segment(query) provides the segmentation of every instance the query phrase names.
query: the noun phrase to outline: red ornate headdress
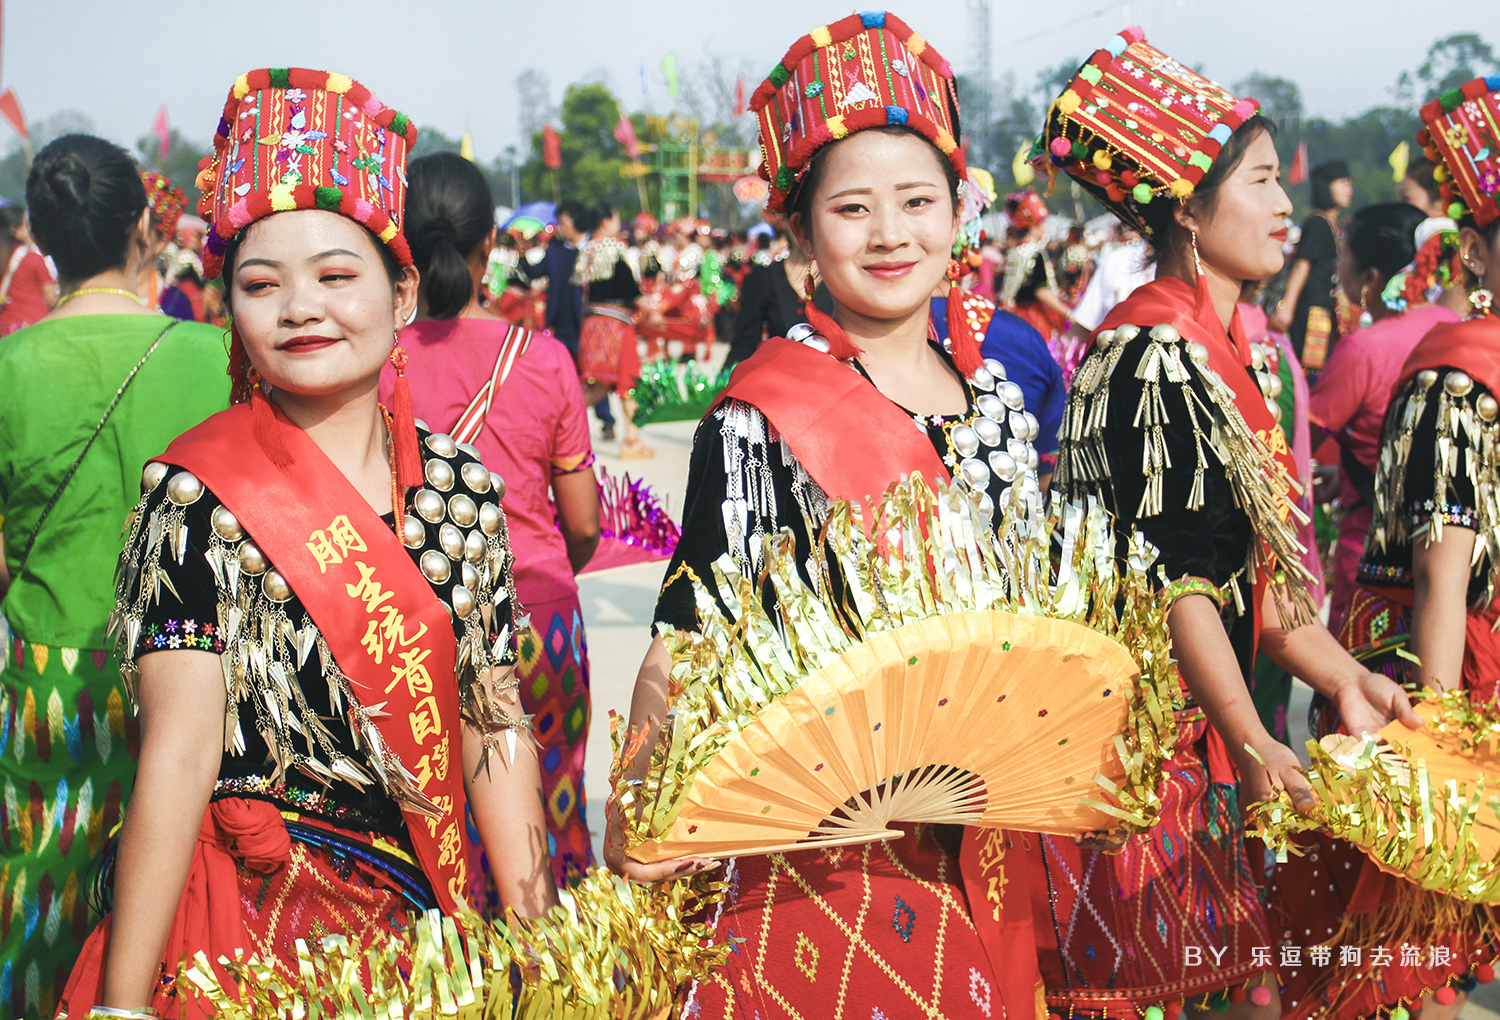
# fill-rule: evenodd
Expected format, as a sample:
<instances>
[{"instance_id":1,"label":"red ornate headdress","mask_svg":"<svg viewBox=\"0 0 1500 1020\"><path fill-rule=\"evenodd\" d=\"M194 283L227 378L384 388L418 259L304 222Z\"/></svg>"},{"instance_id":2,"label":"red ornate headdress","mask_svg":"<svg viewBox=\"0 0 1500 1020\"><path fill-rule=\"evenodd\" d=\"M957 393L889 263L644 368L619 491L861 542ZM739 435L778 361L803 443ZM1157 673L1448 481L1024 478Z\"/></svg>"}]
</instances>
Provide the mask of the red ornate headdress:
<instances>
[{"instance_id":1,"label":"red ornate headdress","mask_svg":"<svg viewBox=\"0 0 1500 1020\"><path fill-rule=\"evenodd\" d=\"M935 144L953 163L961 180L965 175L964 155L959 147L959 106L951 66L899 18L886 12L862 12L814 30L793 45L753 95L750 106L759 119L763 160L758 173L771 184L767 208L772 212L783 212L785 200L814 152L823 145L863 129L891 125L907 125Z\"/></svg>"},{"instance_id":2,"label":"red ornate headdress","mask_svg":"<svg viewBox=\"0 0 1500 1020\"><path fill-rule=\"evenodd\" d=\"M1021 229L1028 229L1045 221L1051 214L1040 195L1028 188L1005 196L1005 204L1007 219L1012 226Z\"/></svg>"},{"instance_id":3,"label":"red ornate headdress","mask_svg":"<svg viewBox=\"0 0 1500 1020\"><path fill-rule=\"evenodd\" d=\"M230 91L215 139L213 155L201 161L196 186L204 193L197 210L209 225L202 256L206 275L220 276L229 242L247 226L276 212L321 210L343 214L371 230L403 266L412 266L412 257L400 228L407 184L405 167L417 130L405 115L384 105L363 86L339 73L295 68L269 68L241 74ZM254 383L249 358L236 327L231 333L229 369L233 402L253 402L256 437L276 464L286 467L290 457L263 389ZM391 356L398 373L392 407L392 436L401 486L421 485L421 460L404 373L405 353L397 346Z\"/></svg>"},{"instance_id":4,"label":"red ornate headdress","mask_svg":"<svg viewBox=\"0 0 1500 1020\"><path fill-rule=\"evenodd\" d=\"M1138 27L1129 27L1090 57L1051 107L1046 127L1031 155L1033 164L1052 177L1060 166L1130 227L1150 236L1140 208L1161 195L1181 200L1189 197L1235 129L1257 113L1260 104L1252 99L1239 99L1220 86L1149 45Z\"/></svg>"},{"instance_id":5,"label":"red ornate headdress","mask_svg":"<svg viewBox=\"0 0 1500 1020\"><path fill-rule=\"evenodd\" d=\"M171 241L175 236L178 222L186 203L185 194L171 183L170 179L153 171L141 171L140 176L145 189L148 206L151 210L153 225L159 237Z\"/></svg>"},{"instance_id":6,"label":"red ornate headdress","mask_svg":"<svg viewBox=\"0 0 1500 1020\"><path fill-rule=\"evenodd\" d=\"M1449 202L1448 214L1455 221L1470 213L1478 225L1483 228L1500 216L1497 200L1500 182L1500 74L1473 80L1438 97L1421 110L1422 128L1417 137L1426 155L1436 166L1434 177L1439 182L1441 195Z\"/></svg>"},{"instance_id":7,"label":"red ornate headdress","mask_svg":"<svg viewBox=\"0 0 1500 1020\"><path fill-rule=\"evenodd\" d=\"M205 271L218 276L229 240L252 222L276 212L303 209L322 209L343 214L371 229L404 266L413 263L400 227L406 189L405 164L418 131L405 115L383 105L367 89L343 74L297 68L273 68L250 71L234 82L219 125L213 155L201 162L197 185L205 193L197 209L211 227L204 251Z\"/></svg>"}]
</instances>

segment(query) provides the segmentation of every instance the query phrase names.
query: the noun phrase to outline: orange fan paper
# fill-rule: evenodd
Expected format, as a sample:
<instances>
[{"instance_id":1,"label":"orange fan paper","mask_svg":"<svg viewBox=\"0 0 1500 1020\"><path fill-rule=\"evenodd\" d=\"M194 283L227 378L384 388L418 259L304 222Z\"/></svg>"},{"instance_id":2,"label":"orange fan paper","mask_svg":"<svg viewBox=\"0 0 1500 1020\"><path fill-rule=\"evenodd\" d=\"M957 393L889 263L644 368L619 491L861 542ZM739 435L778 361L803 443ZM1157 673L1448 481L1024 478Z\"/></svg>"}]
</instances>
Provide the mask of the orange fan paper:
<instances>
[{"instance_id":1,"label":"orange fan paper","mask_svg":"<svg viewBox=\"0 0 1500 1020\"><path fill-rule=\"evenodd\" d=\"M1028 517L1020 500L1008 509L998 538L983 513L957 490L934 493L919 479L892 488L878 509L880 543L868 540L855 509L836 503L811 566L819 590L808 587L795 568L789 535L767 538L760 564L775 595L770 614L758 588L724 556L714 568L718 602L695 577L701 631L666 634L674 659L671 709L652 746L612 719L617 755L612 780L626 826L627 853L643 862L687 855L725 857L895 838L895 822L953 823L1067 835L1148 828L1157 820L1160 765L1176 743L1172 707L1179 683L1168 655L1163 606L1146 581L1147 551L1139 550L1125 579L1117 576L1113 537L1098 506L1053 504L1051 516ZM649 752L644 778L631 777L631 763ZM1061 565L1054 575L1050 554L1055 538L1061 538ZM827 594L834 571L843 581L838 604Z\"/></svg>"},{"instance_id":2,"label":"orange fan paper","mask_svg":"<svg viewBox=\"0 0 1500 1020\"><path fill-rule=\"evenodd\" d=\"M1291 834L1321 828L1358 846L1382 871L1404 877L1420 887L1475 904L1500 904L1500 750L1500 706L1473 702L1467 691L1455 690L1441 694L1429 693L1414 708L1427 726L1415 731L1395 721L1371 737L1330 736L1306 744L1312 761L1307 776L1319 802L1308 816L1294 813L1285 794L1252 808L1250 829L1285 855Z\"/></svg>"}]
</instances>

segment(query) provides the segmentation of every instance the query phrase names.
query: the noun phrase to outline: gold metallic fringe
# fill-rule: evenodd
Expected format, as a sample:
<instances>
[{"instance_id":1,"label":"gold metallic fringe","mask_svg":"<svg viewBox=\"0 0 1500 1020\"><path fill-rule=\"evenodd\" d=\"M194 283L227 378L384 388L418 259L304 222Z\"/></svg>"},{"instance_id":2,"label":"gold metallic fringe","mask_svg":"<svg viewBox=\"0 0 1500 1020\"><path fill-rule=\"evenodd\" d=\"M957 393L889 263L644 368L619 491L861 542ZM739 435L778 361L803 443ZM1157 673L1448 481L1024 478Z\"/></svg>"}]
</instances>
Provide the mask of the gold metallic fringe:
<instances>
[{"instance_id":1,"label":"gold metallic fringe","mask_svg":"<svg viewBox=\"0 0 1500 1020\"><path fill-rule=\"evenodd\" d=\"M1297 528L1307 520L1294 497L1302 488L1273 455L1266 442L1248 426L1235 403L1235 394L1207 363L1207 349L1195 342L1183 343L1176 329L1167 324L1150 328L1125 325L1097 334L1094 347L1078 370L1065 412L1055 487L1073 498L1089 493L1105 496L1113 504L1104 435L1107 427L1125 427L1124 420L1109 415L1109 383L1128 349L1142 348L1133 374L1142 382L1142 394L1129 426L1142 432L1142 471L1148 481L1134 516L1141 519L1162 513L1165 471L1174 468L1164 437L1164 425L1171 424L1163 394L1163 381L1180 387L1194 438L1194 478L1186 509L1199 510L1204 502L1204 475L1209 467L1206 452L1211 451L1227 474L1239 506L1248 514L1256 537L1246 555L1250 574L1264 573L1284 624L1288 629L1317 621L1318 615L1308 590L1312 579L1301 558L1305 550L1297 536Z\"/></svg>"},{"instance_id":2,"label":"gold metallic fringe","mask_svg":"<svg viewBox=\"0 0 1500 1020\"><path fill-rule=\"evenodd\" d=\"M1493 394L1476 390L1474 380L1465 372L1426 369L1417 373L1391 407L1386 418L1377 468L1371 536L1378 549L1385 550L1387 542L1409 540L1406 476L1408 461L1416 427L1436 386L1437 404L1432 507L1426 542L1441 541L1445 508L1453 503L1453 479L1462 472L1474 487L1477 535L1472 565L1476 574L1486 578L1486 589L1478 604L1487 607L1497 595L1493 565L1500 563L1500 432L1499 406Z\"/></svg>"},{"instance_id":3,"label":"gold metallic fringe","mask_svg":"<svg viewBox=\"0 0 1500 1020\"><path fill-rule=\"evenodd\" d=\"M799 577L791 531L765 537L762 575L754 580L742 576L727 555L714 564L714 582L731 615L726 616L697 577L692 577L701 627L698 632L663 631L674 660L670 683L671 706L642 781L630 777L646 736L610 714L615 756L610 779L624 821L626 851L668 832L696 775L766 707L870 635L942 614L988 609L1071 620L1103 634L1127 648L1141 669L1124 732L1115 740L1127 777L1120 787L1103 782L1110 803L1102 808L1119 819L1117 833L1127 836L1149 829L1159 820L1161 765L1177 746L1175 708L1182 692L1169 652L1164 595L1152 591L1146 574L1156 552L1143 542L1133 542L1125 577L1120 577L1108 517L1096 501L1064 504L1058 496L1029 518L1018 486L997 530L970 497L952 487L933 492L919 477L890 487L874 511L876 541L868 538L858 509L836 501L817 537L807 569L818 583L815 592ZM774 594L773 614L764 607L767 585Z\"/></svg>"},{"instance_id":4,"label":"gold metallic fringe","mask_svg":"<svg viewBox=\"0 0 1500 1020\"><path fill-rule=\"evenodd\" d=\"M641 887L596 868L573 891L573 908L557 907L540 919L487 923L472 914L454 919L432 911L378 943L357 947L338 934L313 947L297 939L298 973L292 976L255 957L218 960L233 980L227 988L202 951L178 966L179 993L211 1003L216 1020L365 1020L439 1016L477 1020L655 1020L668 1014L680 986L708 976L732 952L731 942L711 943L711 928L688 919L705 914L723 895L723 885L700 879Z\"/></svg>"},{"instance_id":5,"label":"gold metallic fringe","mask_svg":"<svg viewBox=\"0 0 1500 1020\"><path fill-rule=\"evenodd\" d=\"M1410 745L1337 735L1306 743L1312 761L1306 775L1319 802L1306 816L1293 810L1287 792L1249 808L1246 829L1275 849L1280 860L1289 852L1301 853L1289 838L1296 833L1320 828L1359 847L1385 871L1402 875L1418 886L1470 904L1500 904L1500 849L1487 857L1479 847L1478 833L1500 827L1500 800L1493 791L1493 770L1475 760L1473 782L1447 781L1437 788L1422 757L1413 762ZM1500 744L1500 706L1474 702L1466 691L1424 692L1423 703L1431 708L1428 732L1457 744L1456 754L1494 756Z\"/></svg>"}]
</instances>

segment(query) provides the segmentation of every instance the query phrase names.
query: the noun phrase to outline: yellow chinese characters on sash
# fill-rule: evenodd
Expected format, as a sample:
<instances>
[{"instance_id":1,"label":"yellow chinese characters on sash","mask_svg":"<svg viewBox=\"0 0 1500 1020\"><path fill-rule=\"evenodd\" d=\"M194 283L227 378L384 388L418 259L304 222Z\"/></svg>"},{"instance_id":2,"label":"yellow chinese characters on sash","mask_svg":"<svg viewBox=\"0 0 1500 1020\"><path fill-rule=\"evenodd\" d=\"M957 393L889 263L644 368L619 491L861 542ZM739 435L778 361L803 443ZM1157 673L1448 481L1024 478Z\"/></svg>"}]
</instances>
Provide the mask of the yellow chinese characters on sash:
<instances>
[{"instance_id":1,"label":"yellow chinese characters on sash","mask_svg":"<svg viewBox=\"0 0 1500 1020\"><path fill-rule=\"evenodd\" d=\"M386 756L377 770L411 775L416 793L391 785L405 815L418 860L445 912L454 912L467 893L468 867L463 836L465 802L461 768L452 762L460 728L455 637L448 612L400 539L307 436L275 411L293 463L284 469L271 462L257 442L243 442L251 434L250 405L237 405L180 436L160 459L195 473L233 514L297 594L379 732Z\"/></svg>"}]
</instances>

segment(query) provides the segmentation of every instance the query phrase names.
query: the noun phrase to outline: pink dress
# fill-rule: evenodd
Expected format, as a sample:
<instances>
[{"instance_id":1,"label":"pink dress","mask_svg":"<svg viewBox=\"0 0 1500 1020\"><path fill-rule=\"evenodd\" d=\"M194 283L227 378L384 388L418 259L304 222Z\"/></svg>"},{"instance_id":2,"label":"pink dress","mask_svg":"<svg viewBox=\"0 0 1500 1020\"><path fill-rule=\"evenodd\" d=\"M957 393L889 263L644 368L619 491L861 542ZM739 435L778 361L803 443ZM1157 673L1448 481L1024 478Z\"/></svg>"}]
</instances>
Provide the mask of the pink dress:
<instances>
[{"instance_id":1,"label":"pink dress","mask_svg":"<svg viewBox=\"0 0 1500 1020\"><path fill-rule=\"evenodd\" d=\"M558 883L571 884L594 862L585 815L583 769L590 715L589 667L577 587L550 493L553 477L590 469L594 461L582 392L570 352L548 332L536 333L492 401L488 417L474 443L485 466L505 479L503 506L507 517L521 611L530 615L530 626L518 635L520 691L525 709L535 716L552 859ZM415 415L436 432L449 432L479 389L488 381L510 324L485 318L417 322L400 333L400 342L409 356L406 371ZM396 372L388 364L381 378L381 400L390 402ZM478 906L493 908L499 903L492 887L474 890ZM482 852L471 830L471 853ZM487 876L489 868L476 869L476 876Z\"/></svg>"},{"instance_id":2,"label":"pink dress","mask_svg":"<svg viewBox=\"0 0 1500 1020\"><path fill-rule=\"evenodd\" d=\"M1385 414L1404 361L1427 332L1439 324L1458 321L1458 316L1444 307L1427 304L1381 320L1341 338L1311 393L1309 420L1335 437L1341 448L1349 452L1374 475ZM1338 634L1356 586L1356 570L1372 520L1371 508L1363 505L1346 471L1341 484L1340 503L1355 508L1342 519L1334 559L1329 627Z\"/></svg>"}]
</instances>

